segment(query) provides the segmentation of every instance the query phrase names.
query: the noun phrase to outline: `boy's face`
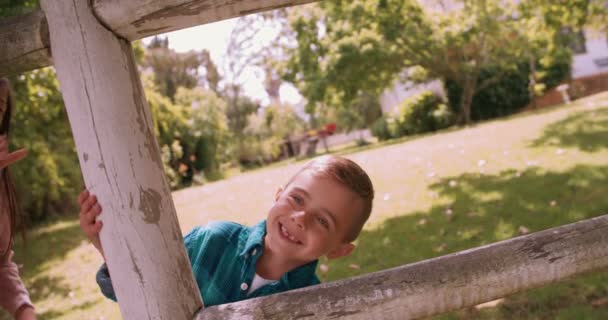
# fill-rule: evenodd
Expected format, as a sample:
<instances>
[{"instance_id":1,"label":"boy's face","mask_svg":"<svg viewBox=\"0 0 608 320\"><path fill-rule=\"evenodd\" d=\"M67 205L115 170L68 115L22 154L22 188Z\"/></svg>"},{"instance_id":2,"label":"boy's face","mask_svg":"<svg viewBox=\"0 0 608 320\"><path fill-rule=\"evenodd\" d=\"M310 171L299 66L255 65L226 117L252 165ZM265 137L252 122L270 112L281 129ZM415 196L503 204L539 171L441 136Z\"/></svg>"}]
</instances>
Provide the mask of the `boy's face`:
<instances>
[{"instance_id":1,"label":"boy's face","mask_svg":"<svg viewBox=\"0 0 608 320\"><path fill-rule=\"evenodd\" d=\"M340 184L328 178L315 177L311 172L304 171L299 174L288 186L285 190L279 189L276 196L274 205L270 210L267 222L267 234L264 242L267 248L295 263L302 264L312 261L324 255L331 259L347 255L354 249L354 245L344 242L345 237L357 213L362 210L362 201L356 194Z\"/></svg>"}]
</instances>

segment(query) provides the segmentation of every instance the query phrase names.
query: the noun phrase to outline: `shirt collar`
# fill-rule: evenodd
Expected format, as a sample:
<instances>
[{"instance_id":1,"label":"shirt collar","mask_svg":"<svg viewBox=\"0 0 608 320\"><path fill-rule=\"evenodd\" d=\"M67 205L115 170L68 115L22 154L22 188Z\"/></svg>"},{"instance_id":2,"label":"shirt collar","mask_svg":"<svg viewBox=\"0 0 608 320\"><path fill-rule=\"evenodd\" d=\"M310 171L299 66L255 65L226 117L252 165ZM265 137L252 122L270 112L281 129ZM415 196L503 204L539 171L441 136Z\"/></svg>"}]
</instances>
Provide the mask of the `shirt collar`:
<instances>
[{"instance_id":1,"label":"shirt collar","mask_svg":"<svg viewBox=\"0 0 608 320\"><path fill-rule=\"evenodd\" d=\"M287 288L289 290L306 286L310 285L311 278L317 279L315 273L318 262L318 260L313 261L292 270L283 275L280 280Z\"/></svg>"},{"instance_id":2,"label":"shirt collar","mask_svg":"<svg viewBox=\"0 0 608 320\"><path fill-rule=\"evenodd\" d=\"M315 272L318 264L318 260L313 261L292 270L283 275L279 281L289 290L293 288L298 288L310 285L310 279L317 279ZM256 257L260 255L263 249L263 243L266 232L266 220L264 220L253 226L248 228L248 235L243 249L239 255L244 256L252 253L253 248L257 249Z\"/></svg>"},{"instance_id":3,"label":"shirt collar","mask_svg":"<svg viewBox=\"0 0 608 320\"><path fill-rule=\"evenodd\" d=\"M259 252L263 247L263 243L264 237L266 233L266 220L264 220L259 223L253 226L248 228L248 233L246 241L243 250L238 255L243 256L251 252L252 249L257 248Z\"/></svg>"}]
</instances>

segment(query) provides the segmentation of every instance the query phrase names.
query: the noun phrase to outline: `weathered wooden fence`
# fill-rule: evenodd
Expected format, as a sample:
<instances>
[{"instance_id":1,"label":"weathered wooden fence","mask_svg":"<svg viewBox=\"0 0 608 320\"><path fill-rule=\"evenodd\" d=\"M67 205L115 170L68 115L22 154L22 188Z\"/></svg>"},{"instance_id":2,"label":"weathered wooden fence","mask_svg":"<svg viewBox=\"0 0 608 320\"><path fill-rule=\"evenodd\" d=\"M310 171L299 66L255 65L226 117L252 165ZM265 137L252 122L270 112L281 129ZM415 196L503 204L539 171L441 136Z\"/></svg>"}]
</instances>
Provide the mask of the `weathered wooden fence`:
<instances>
[{"instance_id":1,"label":"weathered wooden fence","mask_svg":"<svg viewBox=\"0 0 608 320\"><path fill-rule=\"evenodd\" d=\"M98 195L104 210L104 229L101 236L123 318L128 319L315 319L323 318L386 319L405 319L426 316L480 303L577 274L608 266L608 215L475 249L389 270L276 295L208 308L201 312L203 306L184 248L171 194L164 176L157 142L153 133L151 117L134 62L130 40L265 10L311 2L314 0L81 0L41 0L42 9L27 15L0 20L0 76L54 65L59 79L87 188Z\"/></svg>"}]
</instances>

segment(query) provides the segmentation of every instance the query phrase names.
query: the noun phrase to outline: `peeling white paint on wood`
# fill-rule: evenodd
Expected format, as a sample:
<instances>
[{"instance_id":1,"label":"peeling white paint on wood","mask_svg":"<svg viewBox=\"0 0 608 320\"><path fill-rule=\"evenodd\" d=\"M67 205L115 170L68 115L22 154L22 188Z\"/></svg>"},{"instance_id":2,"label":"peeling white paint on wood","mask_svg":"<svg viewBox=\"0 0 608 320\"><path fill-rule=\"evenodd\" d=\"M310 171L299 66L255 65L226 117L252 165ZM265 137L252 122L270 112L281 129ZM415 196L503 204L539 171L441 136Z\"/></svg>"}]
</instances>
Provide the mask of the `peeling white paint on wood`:
<instances>
[{"instance_id":1,"label":"peeling white paint on wood","mask_svg":"<svg viewBox=\"0 0 608 320\"><path fill-rule=\"evenodd\" d=\"M608 267L608 215L595 218L449 255L357 277L279 294L223 305L210 307L200 312L195 320L222 319L309 319L417 319L497 299L513 293L537 287L575 275Z\"/></svg>"},{"instance_id":2,"label":"peeling white paint on wood","mask_svg":"<svg viewBox=\"0 0 608 320\"><path fill-rule=\"evenodd\" d=\"M96 14L104 24L126 39L133 40L149 36L222 20L253 13L312 2L316 0L135 0L127 1L105 0L93 0L93 7Z\"/></svg>"},{"instance_id":3,"label":"peeling white paint on wood","mask_svg":"<svg viewBox=\"0 0 608 320\"><path fill-rule=\"evenodd\" d=\"M132 41L150 36L253 13L313 2L317 0L160 0L87 0L93 3L93 13L103 26L124 38ZM0 47L0 75L14 74L52 65L51 53L49 52L48 31L44 14L40 9L30 14L8 18L0 18L0 43L8 45Z\"/></svg>"},{"instance_id":4,"label":"peeling white paint on wood","mask_svg":"<svg viewBox=\"0 0 608 320\"><path fill-rule=\"evenodd\" d=\"M154 137L152 121L134 61L131 45L103 27L93 15L88 1L58 0L42 0L42 6L48 20L54 61L78 152L80 162L87 188L97 195L103 209L102 218L104 222L101 238L123 318L128 319L191 319L202 306L201 298L193 276L183 242L169 188L164 176L158 145Z\"/></svg>"}]
</instances>

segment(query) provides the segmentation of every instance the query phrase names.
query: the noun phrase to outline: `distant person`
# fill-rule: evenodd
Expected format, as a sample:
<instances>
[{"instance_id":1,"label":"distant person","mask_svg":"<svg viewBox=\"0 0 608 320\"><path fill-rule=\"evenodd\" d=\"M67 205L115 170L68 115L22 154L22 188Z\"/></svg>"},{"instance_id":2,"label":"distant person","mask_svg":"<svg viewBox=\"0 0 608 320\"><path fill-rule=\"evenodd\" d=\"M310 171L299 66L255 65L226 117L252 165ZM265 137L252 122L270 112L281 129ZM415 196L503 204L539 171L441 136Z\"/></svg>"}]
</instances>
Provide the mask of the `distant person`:
<instances>
[{"instance_id":1,"label":"distant person","mask_svg":"<svg viewBox=\"0 0 608 320\"><path fill-rule=\"evenodd\" d=\"M31 320L36 319L34 308L27 291L23 284L19 274L18 266L12 260L13 253L12 246L18 211L18 205L16 201L15 192L8 170L8 166L22 159L27 155L27 151L23 149L10 153L8 136L12 110L12 103L10 95L8 81L0 77L0 306L12 315L16 320Z\"/></svg>"},{"instance_id":2,"label":"distant person","mask_svg":"<svg viewBox=\"0 0 608 320\"><path fill-rule=\"evenodd\" d=\"M319 257L326 256L331 259L349 255L355 247L352 243L358 236L371 211L374 192L371 181L366 173L354 161L334 156L324 156L311 161L292 177L283 188L278 188L266 220L250 227L231 222L215 222L203 227L196 227L184 237L184 242L205 307L238 301L318 284L319 280L315 273ZM102 210L95 196L84 190L79 197L81 228L103 256L99 235L102 225L96 218ZM97 281L103 294L112 300L116 300L108 268L104 263L97 274Z\"/></svg>"}]
</instances>

